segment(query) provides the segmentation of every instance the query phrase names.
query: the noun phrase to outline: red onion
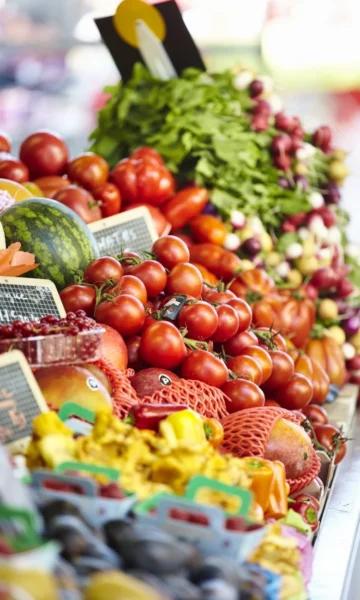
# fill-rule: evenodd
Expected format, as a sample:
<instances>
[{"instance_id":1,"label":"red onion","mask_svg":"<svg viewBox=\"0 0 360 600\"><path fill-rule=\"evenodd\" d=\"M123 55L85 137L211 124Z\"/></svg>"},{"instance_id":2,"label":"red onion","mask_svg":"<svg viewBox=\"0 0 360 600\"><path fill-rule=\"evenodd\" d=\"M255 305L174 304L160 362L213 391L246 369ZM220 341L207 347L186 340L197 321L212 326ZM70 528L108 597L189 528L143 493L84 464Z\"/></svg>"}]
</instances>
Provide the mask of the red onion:
<instances>
[{"instance_id":1,"label":"red onion","mask_svg":"<svg viewBox=\"0 0 360 600\"><path fill-rule=\"evenodd\" d=\"M351 337L351 336L355 335L360 328L360 317L357 315L355 315L346 320L342 321L341 325L345 332L347 337Z\"/></svg>"},{"instance_id":2,"label":"red onion","mask_svg":"<svg viewBox=\"0 0 360 600\"><path fill-rule=\"evenodd\" d=\"M259 96L263 93L264 89L264 85L263 84L260 80L255 79L250 83L249 88L249 93L252 98L255 98Z\"/></svg>"}]
</instances>

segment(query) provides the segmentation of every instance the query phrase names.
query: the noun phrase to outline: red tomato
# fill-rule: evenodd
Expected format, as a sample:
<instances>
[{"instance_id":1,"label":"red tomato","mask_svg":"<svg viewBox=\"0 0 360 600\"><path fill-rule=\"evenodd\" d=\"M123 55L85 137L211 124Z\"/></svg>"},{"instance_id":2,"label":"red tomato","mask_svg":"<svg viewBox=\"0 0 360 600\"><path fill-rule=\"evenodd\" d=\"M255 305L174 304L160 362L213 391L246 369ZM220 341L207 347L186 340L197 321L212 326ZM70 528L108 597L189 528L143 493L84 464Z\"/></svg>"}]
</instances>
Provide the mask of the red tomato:
<instances>
[{"instance_id":1,"label":"red tomato","mask_svg":"<svg viewBox=\"0 0 360 600\"><path fill-rule=\"evenodd\" d=\"M159 236L168 234L171 229L171 225L165 218L161 211L159 209L152 205L139 202L140 203L133 203L129 206L125 207L123 210L125 211L134 209L139 207L143 207L147 208L150 213L156 232Z\"/></svg>"},{"instance_id":2,"label":"red tomato","mask_svg":"<svg viewBox=\"0 0 360 600\"><path fill-rule=\"evenodd\" d=\"M240 410L251 408L264 406L265 402L265 397L263 392L254 382L243 379L228 380L222 387L222 391L225 393L229 400L226 400L226 407L229 413L236 412Z\"/></svg>"},{"instance_id":3,"label":"red tomato","mask_svg":"<svg viewBox=\"0 0 360 600\"><path fill-rule=\"evenodd\" d=\"M58 175L63 173L68 159L68 151L63 139L59 136L48 131L38 131L27 137L20 146L20 159L28 166L32 179L43 176Z\"/></svg>"},{"instance_id":4,"label":"red tomato","mask_svg":"<svg viewBox=\"0 0 360 600\"><path fill-rule=\"evenodd\" d=\"M243 379L250 380L258 385L262 384L263 374L260 362L254 358L250 356L242 355L234 357L228 359L227 364L228 368L238 377Z\"/></svg>"},{"instance_id":5,"label":"red tomato","mask_svg":"<svg viewBox=\"0 0 360 600\"><path fill-rule=\"evenodd\" d=\"M100 156L92 152L87 152L78 156L70 161L67 166L67 173L69 178L81 186L92 191L93 191L106 183L109 175L109 168L107 162Z\"/></svg>"},{"instance_id":6,"label":"red tomato","mask_svg":"<svg viewBox=\"0 0 360 600\"><path fill-rule=\"evenodd\" d=\"M35 180L34 182L41 190L44 196L48 198L52 198L60 189L70 186L70 182L66 176L44 176L46 177L41 177Z\"/></svg>"},{"instance_id":7,"label":"red tomato","mask_svg":"<svg viewBox=\"0 0 360 600\"><path fill-rule=\"evenodd\" d=\"M183 189L179 192L165 204L162 208L164 216L170 223L173 230L179 229L183 227L194 217L202 212L208 201L208 191L204 188L194 186Z\"/></svg>"},{"instance_id":8,"label":"red tomato","mask_svg":"<svg viewBox=\"0 0 360 600\"><path fill-rule=\"evenodd\" d=\"M174 369L182 362L186 355L186 348L182 336L176 327L172 323L164 321L157 321L146 328L142 335L140 346L140 356L146 363L152 366L169 369Z\"/></svg>"},{"instance_id":9,"label":"red tomato","mask_svg":"<svg viewBox=\"0 0 360 600\"><path fill-rule=\"evenodd\" d=\"M218 316L215 308L208 303L203 301L200 301L195 303L191 303L184 306L180 312L178 319L178 323L180 327L186 327L187 331L187 337L197 340L206 340L210 339L216 330L218 325Z\"/></svg>"},{"instance_id":10,"label":"red tomato","mask_svg":"<svg viewBox=\"0 0 360 600\"><path fill-rule=\"evenodd\" d=\"M291 410L299 410L301 409L310 403L313 393L313 387L310 380L300 373L295 373L291 379L276 391L276 396L280 404L285 408Z\"/></svg>"},{"instance_id":11,"label":"red tomato","mask_svg":"<svg viewBox=\"0 0 360 600\"><path fill-rule=\"evenodd\" d=\"M190 256L189 249L183 240L171 235L158 238L152 247L152 251L158 261L162 263L165 268L171 269L178 264L189 262Z\"/></svg>"},{"instance_id":12,"label":"red tomato","mask_svg":"<svg viewBox=\"0 0 360 600\"><path fill-rule=\"evenodd\" d=\"M235 276L241 265L241 259L234 253L214 244L208 243L202 243L200 244L193 244L190 249L191 262L200 263L213 273L219 278L226 282L230 281Z\"/></svg>"},{"instance_id":13,"label":"red tomato","mask_svg":"<svg viewBox=\"0 0 360 600\"><path fill-rule=\"evenodd\" d=\"M287 351L287 344L285 338L278 332L271 329L267 327L260 327L255 330L258 336L260 345L268 350L272 349L272 350L276 349L282 351Z\"/></svg>"},{"instance_id":14,"label":"red tomato","mask_svg":"<svg viewBox=\"0 0 360 600\"><path fill-rule=\"evenodd\" d=\"M166 290L167 294L185 294L197 298L201 297L203 281L201 273L195 266L190 263L180 263L173 267L168 276Z\"/></svg>"},{"instance_id":15,"label":"red tomato","mask_svg":"<svg viewBox=\"0 0 360 600\"><path fill-rule=\"evenodd\" d=\"M145 157L143 158L128 158L121 161L117 164L111 173L111 179L118 187L125 202L143 202L151 204L155 206L161 205L173 195L175 190L175 184L173 176L163 164L155 161L151 158Z\"/></svg>"},{"instance_id":16,"label":"red tomato","mask_svg":"<svg viewBox=\"0 0 360 600\"><path fill-rule=\"evenodd\" d=\"M249 304L244 300L240 298L233 298L228 301L228 305L232 306L236 311L238 315L239 319L239 325L238 332L244 331L249 328L252 320L252 310Z\"/></svg>"},{"instance_id":17,"label":"red tomato","mask_svg":"<svg viewBox=\"0 0 360 600\"><path fill-rule=\"evenodd\" d=\"M250 346L243 349L240 354L244 356L248 356L254 358L261 365L262 371L262 380L260 383L261 385L267 381L271 375L273 368L273 363L269 353L264 349L259 346Z\"/></svg>"},{"instance_id":18,"label":"red tomato","mask_svg":"<svg viewBox=\"0 0 360 600\"><path fill-rule=\"evenodd\" d=\"M97 203L89 192L82 188L75 185L70 185L59 190L54 194L53 198L67 206L76 212L87 224L101 219L101 211Z\"/></svg>"},{"instance_id":19,"label":"red tomato","mask_svg":"<svg viewBox=\"0 0 360 600\"><path fill-rule=\"evenodd\" d=\"M323 425L328 423L328 416L325 409L321 406L314 404L310 403L310 404L302 408L303 414L310 420L313 425Z\"/></svg>"},{"instance_id":20,"label":"red tomato","mask_svg":"<svg viewBox=\"0 0 360 600\"><path fill-rule=\"evenodd\" d=\"M131 274L134 275L143 281L147 291L148 297L152 298L159 295L166 287L167 279L167 274L165 268L158 261L152 260L146 260L141 263L131 268Z\"/></svg>"},{"instance_id":21,"label":"red tomato","mask_svg":"<svg viewBox=\"0 0 360 600\"><path fill-rule=\"evenodd\" d=\"M60 293L60 297L66 312L75 312L78 310L84 310L88 316L92 317L95 309L96 295L94 287L81 284L74 284L66 287Z\"/></svg>"},{"instance_id":22,"label":"red tomato","mask_svg":"<svg viewBox=\"0 0 360 600\"><path fill-rule=\"evenodd\" d=\"M250 346L258 346L258 340L256 336L253 332L248 330L249 331L240 332L228 340L224 345L226 353L232 356L236 356L241 354L242 350Z\"/></svg>"},{"instance_id":23,"label":"red tomato","mask_svg":"<svg viewBox=\"0 0 360 600\"><path fill-rule=\"evenodd\" d=\"M147 291L143 281L139 278L132 275L127 274L122 276L119 280L117 285L110 291L115 294L120 294L124 293L129 294L138 298L143 304L147 304Z\"/></svg>"},{"instance_id":24,"label":"red tomato","mask_svg":"<svg viewBox=\"0 0 360 600\"><path fill-rule=\"evenodd\" d=\"M11 143L10 139L5 133L1 132L0 135L0 152L4 152L9 153L11 152Z\"/></svg>"},{"instance_id":25,"label":"red tomato","mask_svg":"<svg viewBox=\"0 0 360 600\"><path fill-rule=\"evenodd\" d=\"M216 304L228 304L231 300L236 299L234 294L229 290L223 291L210 290L212 289L206 290L205 295L203 290L203 294L204 296L207 301Z\"/></svg>"},{"instance_id":26,"label":"red tomato","mask_svg":"<svg viewBox=\"0 0 360 600\"><path fill-rule=\"evenodd\" d=\"M269 399L270 400L266 399L265 402L265 406L280 407L280 405L277 401Z\"/></svg>"},{"instance_id":27,"label":"red tomato","mask_svg":"<svg viewBox=\"0 0 360 600\"><path fill-rule=\"evenodd\" d=\"M181 369L181 376L187 379L199 380L215 387L222 387L228 376L228 370L223 361L207 351L203 350L197 350L190 352L182 364Z\"/></svg>"},{"instance_id":28,"label":"red tomato","mask_svg":"<svg viewBox=\"0 0 360 600\"><path fill-rule=\"evenodd\" d=\"M112 257L104 256L93 261L89 264L84 273L84 279L86 282L99 285L109 281L118 282L124 273L123 268L119 261Z\"/></svg>"},{"instance_id":29,"label":"red tomato","mask_svg":"<svg viewBox=\"0 0 360 600\"><path fill-rule=\"evenodd\" d=\"M125 371L128 365L128 354L127 347L121 335L114 329L107 325L101 324L105 331L106 332L102 335L99 349L101 357L109 362L118 369L122 371Z\"/></svg>"},{"instance_id":30,"label":"red tomato","mask_svg":"<svg viewBox=\"0 0 360 600\"><path fill-rule=\"evenodd\" d=\"M29 171L27 166L22 162L15 157L8 153L2 152L0 155L0 178L9 179L15 181L19 183L23 183L29 180Z\"/></svg>"},{"instance_id":31,"label":"red tomato","mask_svg":"<svg viewBox=\"0 0 360 600\"><path fill-rule=\"evenodd\" d=\"M141 336L137 335L129 338L126 341L127 350L128 356L128 367L136 370L143 369L144 365L139 352L141 340Z\"/></svg>"},{"instance_id":32,"label":"red tomato","mask_svg":"<svg viewBox=\"0 0 360 600\"><path fill-rule=\"evenodd\" d=\"M209 242L221 246L223 246L227 234L227 230L222 220L212 215L204 214L199 214L190 221L190 227L192 235L196 242Z\"/></svg>"},{"instance_id":33,"label":"red tomato","mask_svg":"<svg viewBox=\"0 0 360 600\"><path fill-rule=\"evenodd\" d=\"M272 372L270 377L267 381L265 386L267 390L274 390L276 391L290 381L294 374L294 362L292 358L285 352L276 350L277 351L271 351L269 352L272 362Z\"/></svg>"},{"instance_id":34,"label":"red tomato","mask_svg":"<svg viewBox=\"0 0 360 600\"><path fill-rule=\"evenodd\" d=\"M102 215L105 218L119 213L121 208L121 196L120 192L117 187L113 184L109 182L105 182L104 184L94 189L93 193L95 198L98 202L100 206Z\"/></svg>"},{"instance_id":35,"label":"red tomato","mask_svg":"<svg viewBox=\"0 0 360 600\"><path fill-rule=\"evenodd\" d=\"M163 164L163 160L161 156L154 148L144 146L138 148L134 151L132 152L131 157L131 158L138 159L148 158L158 163Z\"/></svg>"},{"instance_id":36,"label":"red tomato","mask_svg":"<svg viewBox=\"0 0 360 600\"><path fill-rule=\"evenodd\" d=\"M216 311L218 316L218 326L215 332L212 337L213 341L218 342L225 342L231 338L237 333L239 326L239 318L235 308L234 308L228 304L222 304L216 307Z\"/></svg>"},{"instance_id":37,"label":"red tomato","mask_svg":"<svg viewBox=\"0 0 360 600\"><path fill-rule=\"evenodd\" d=\"M108 324L125 337L134 335L141 330L145 320L145 310L143 304L136 298L127 294L123 294L110 301L106 301L99 304L95 311L95 318L98 322Z\"/></svg>"},{"instance_id":38,"label":"red tomato","mask_svg":"<svg viewBox=\"0 0 360 600\"><path fill-rule=\"evenodd\" d=\"M334 426L329 424L319 424L314 426L314 430L317 440L320 445L324 447L326 451L332 455L335 454L335 464L338 464L344 457L346 453L346 439L342 435L340 430Z\"/></svg>"}]
</instances>

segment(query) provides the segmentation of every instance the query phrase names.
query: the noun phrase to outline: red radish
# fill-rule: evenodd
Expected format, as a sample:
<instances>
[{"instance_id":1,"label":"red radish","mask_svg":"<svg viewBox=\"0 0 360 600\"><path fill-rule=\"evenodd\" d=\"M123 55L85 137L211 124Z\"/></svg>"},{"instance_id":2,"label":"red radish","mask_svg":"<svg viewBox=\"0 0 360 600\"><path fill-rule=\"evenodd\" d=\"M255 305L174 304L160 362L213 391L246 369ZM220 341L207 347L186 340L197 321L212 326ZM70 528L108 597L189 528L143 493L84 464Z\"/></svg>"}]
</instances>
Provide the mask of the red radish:
<instances>
[{"instance_id":1,"label":"red radish","mask_svg":"<svg viewBox=\"0 0 360 600\"><path fill-rule=\"evenodd\" d=\"M256 98L261 95L264 91L264 86L262 82L262 81L255 79L250 83L249 88L249 93L252 98Z\"/></svg>"}]
</instances>

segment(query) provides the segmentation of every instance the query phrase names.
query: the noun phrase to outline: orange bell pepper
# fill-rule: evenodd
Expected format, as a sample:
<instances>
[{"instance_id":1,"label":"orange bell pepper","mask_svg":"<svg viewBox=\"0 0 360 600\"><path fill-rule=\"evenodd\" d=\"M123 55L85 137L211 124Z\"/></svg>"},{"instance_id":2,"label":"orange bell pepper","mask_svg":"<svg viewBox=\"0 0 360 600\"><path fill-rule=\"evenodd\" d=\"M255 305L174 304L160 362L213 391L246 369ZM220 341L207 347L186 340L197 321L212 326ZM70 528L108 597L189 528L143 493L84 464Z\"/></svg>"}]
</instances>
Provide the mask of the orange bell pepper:
<instances>
[{"instance_id":1,"label":"orange bell pepper","mask_svg":"<svg viewBox=\"0 0 360 600\"><path fill-rule=\"evenodd\" d=\"M271 465L273 472L273 477L270 495L269 496L269 502L265 513L267 518L276 518L276 519L284 517L287 513L288 509L288 495L290 490L286 480L285 468L282 462L278 461L271 461Z\"/></svg>"},{"instance_id":2,"label":"orange bell pepper","mask_svg":"<svg viewBox=\"0 0 360 600\"><path fill-rule=\"evenodd\" d=\"M285 469L283 464L279 461L272 461L256 457L247 457L241 459L247 472L251 479L251 484L250 488L254 495L256 502L260 505L264 512L266 518L279 518L286 515L288 508L288 503L287 499L289 491L289 487L286 481Z\"/></svg>"}]
</instances>

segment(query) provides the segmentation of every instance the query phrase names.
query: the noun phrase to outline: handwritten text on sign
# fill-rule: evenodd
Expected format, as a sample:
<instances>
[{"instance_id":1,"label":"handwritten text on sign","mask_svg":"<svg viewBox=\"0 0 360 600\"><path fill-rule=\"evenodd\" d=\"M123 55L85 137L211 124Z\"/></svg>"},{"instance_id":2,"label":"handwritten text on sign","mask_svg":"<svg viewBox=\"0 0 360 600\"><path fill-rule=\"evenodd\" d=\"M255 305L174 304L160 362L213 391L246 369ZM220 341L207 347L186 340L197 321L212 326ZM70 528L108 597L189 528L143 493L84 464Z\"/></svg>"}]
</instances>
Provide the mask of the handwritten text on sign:
<instances>
[{"instance_id":1,"label":"handwritten text on sign","mask_svg":"<svg viewBox=\"0 0 360 600\"><path fill-rule=\"evenodd\" d=\"M114 216L103 219L90 224L89 226L95 237L99 248L100 256L108 255L115 256L120 254L124 249L138 251L144 250L149 251L157 236L150 214L146 207L139 207Z\"/></svg>"},{"instance_id":2,"label":"handwritten text on sign","mask_svg":"<svg viewBox=\"0 0 360 600\"><path fill-rule=\"evenodd\" d=\"M0 324L9 323L16 319L27 321L39 319L48 314L60 317L64 316L65 312L58 293L54 284L48 280L24 278L20 277L0 277Z\"/></svg>"}]
</instances>

